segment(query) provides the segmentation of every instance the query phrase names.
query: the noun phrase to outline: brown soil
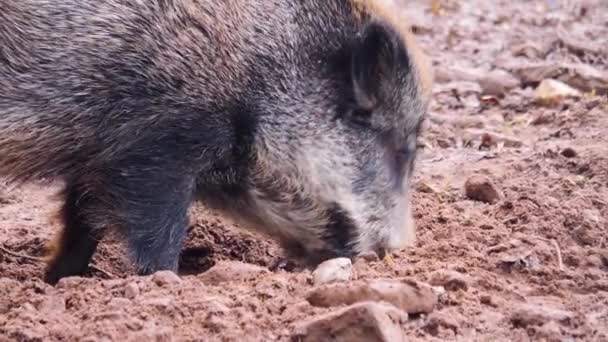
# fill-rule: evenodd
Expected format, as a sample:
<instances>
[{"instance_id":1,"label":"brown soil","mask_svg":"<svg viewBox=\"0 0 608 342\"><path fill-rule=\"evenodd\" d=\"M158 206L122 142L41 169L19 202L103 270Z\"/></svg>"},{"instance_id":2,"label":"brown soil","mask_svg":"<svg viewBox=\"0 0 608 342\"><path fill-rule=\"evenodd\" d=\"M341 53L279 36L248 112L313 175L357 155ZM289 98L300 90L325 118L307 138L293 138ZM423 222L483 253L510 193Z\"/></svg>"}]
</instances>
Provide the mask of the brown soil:
<instances>
[{"instance_id":1,"label":"brown soil","mask_svg":"<svg viewBox=\"0 0 608 342\"><path fill-rule=\"evenodd\" d=\"M607 79L560 79L586 92L580 99L562 99L549 106L534 101L534 89L543 77L523 67L534 63L560 67L579 63L605 73L608 68L608 47L600 42L608 37L608 4L604 1L468 1L436 1L441 5L433 15L429 1L410 1L407 5L418 39L435 64L436 84L424 138L425 146L418 162L413 200L418 229L417 246L394 254L394 265L381 261L355 262L356 278L365 279L380 277L407 277L432 284L435 272L458 272L462 285L447 286L434 311L427 315L411 315L404 329L411 340L608 341L608 100L601 86ZM29 185L18 189L0 188L0 341L86 341L151 340L248 341L289 340L296 325L333 309L315 307L306 301L306 293L313 288L310 271L296 272L255 270L255 277L236 277L223 282L209 282L204 273L220 260L231 260L268 268L281 257L281 250L272 242L236 227L198 207L193 209L193 223L181 264L181 282L132 276L121 245L108 238L99 249L85 278L69 278L52 288L40 280L43 264L34 258L44 255L44 245L59 227L49 219L59 205L50 197L58 188L54 185ZM510 90L490 88L482 79L498 68L511 73L519 85ZM472 177L490 187L490 194L472 195L463 188ZM589 83L600 84L594 96L583 89ZM481 95L480 89L498 96Z\"/></svg>"}]
</instances>

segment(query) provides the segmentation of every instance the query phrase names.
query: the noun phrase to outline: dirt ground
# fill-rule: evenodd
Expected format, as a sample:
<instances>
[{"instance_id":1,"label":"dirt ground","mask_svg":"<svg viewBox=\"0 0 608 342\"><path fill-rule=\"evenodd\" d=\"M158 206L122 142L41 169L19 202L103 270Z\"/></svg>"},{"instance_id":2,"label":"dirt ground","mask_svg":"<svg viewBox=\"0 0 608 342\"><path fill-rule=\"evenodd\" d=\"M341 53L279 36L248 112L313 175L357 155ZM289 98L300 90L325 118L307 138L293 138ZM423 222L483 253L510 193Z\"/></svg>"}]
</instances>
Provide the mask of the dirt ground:
<instances>
[{"instance_id":1,"label":"dirt ground","mask_svg":"<svg viewBox=\"0 0 608 342\"><path fill-rule=\"evenodd\" d=\"M410 279L434 285L439 299L431 313L412 315L400 326L411 341L608 341L608 67L608 5L607 1L465 1L408 1L405 8L422 47L434 62L435 78L433 97L416 171L413 204L418 233L416 246L393 254L393 264L380 260L354 262L356 280L379 278ZM271 241L247 232L199 207L193 208L193 221L181 262L181 280L165 275L134 277L120 245L111 238L102 244L86 277L64 279L54 288L40 281L45 244L59 226L49 219L59 205L52 198L56 185L29 185L18 189L0 186L0 341L289 341L297 326L341 307L315 307L306 298L313 288L311 271L269 270L282 251ZM535 88L548 77L572 86L571 95L554 101L540 100ZM470 178L488 181L485 198L465 191L465 185Z\"/></svg>"}]
</instances>

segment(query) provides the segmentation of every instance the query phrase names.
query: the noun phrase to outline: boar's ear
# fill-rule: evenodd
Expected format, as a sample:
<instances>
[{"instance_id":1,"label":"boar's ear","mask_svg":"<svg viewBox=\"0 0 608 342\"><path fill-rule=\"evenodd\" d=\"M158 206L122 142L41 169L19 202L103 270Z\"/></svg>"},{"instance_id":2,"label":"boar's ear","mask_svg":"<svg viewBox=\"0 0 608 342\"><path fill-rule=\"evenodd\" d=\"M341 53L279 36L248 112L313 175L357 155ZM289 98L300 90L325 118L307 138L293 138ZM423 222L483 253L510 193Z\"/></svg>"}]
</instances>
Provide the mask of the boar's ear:
<instances>
[{"instance_id":1,"label":"boar's ear","mask_svg":"<svg viewBox=\"0 0 608 342\"><path fill-rule=\"evenodd\" d=\"M407 53L398 33L387 24L377 21L370 21L361 31L353 47L351 58L351 76L353 84L355 98L359 106L365 109L372 110L382 99L382 95L392 91L390 87L398 87L398 73L405 71L403 67L407 67L409 63Z\"/></svg>"}]
</instances>

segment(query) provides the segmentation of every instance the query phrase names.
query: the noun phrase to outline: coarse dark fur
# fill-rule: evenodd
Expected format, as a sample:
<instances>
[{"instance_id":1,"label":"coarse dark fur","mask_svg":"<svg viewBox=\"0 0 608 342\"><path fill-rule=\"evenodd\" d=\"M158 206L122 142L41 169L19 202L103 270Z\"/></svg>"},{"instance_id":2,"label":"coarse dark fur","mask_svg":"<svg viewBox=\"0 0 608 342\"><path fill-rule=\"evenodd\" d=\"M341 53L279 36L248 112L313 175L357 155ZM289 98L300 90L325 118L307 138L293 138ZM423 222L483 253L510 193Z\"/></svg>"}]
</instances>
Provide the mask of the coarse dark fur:
<instances>
[{"instance_id":1,"label":"coarse dark fur","mask_svg":"<svg viewBox=\"0 0 608 342\"><path fill-rule=\"evenodd\" d=\"M65 181L64 205L61 213L65 226L46 271L45 280L52 283L63 277L83 273L108 227L122 232L141 275L160 270L176 270L187 223L187 209L196 199L278 239L291 252L310 260L401 247L412 241L414 229L409 202L409 179L413 168L418 136L428 102L430 76L404 23L380 0L222 0L0 0L0 174L16 184L46 177Z\"/></svg>"}]
</instances>

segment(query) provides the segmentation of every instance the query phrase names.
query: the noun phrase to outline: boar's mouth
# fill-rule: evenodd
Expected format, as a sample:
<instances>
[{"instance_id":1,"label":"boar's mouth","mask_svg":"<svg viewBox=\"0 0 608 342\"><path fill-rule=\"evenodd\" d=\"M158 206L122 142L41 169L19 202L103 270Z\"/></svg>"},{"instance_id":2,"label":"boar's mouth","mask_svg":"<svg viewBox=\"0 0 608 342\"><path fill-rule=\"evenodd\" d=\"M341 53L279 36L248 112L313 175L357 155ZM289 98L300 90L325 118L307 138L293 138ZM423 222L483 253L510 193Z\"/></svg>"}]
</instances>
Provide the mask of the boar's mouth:
<instances>
[{"instance_id":1,"label":"boar's mouth","mask_svg":"<svg viewBox=\"0 0 608 342\"><path fill-rule=\"evenodd\" d=\"M341 256L348 257L353 255L356 241L357 231L356 224L346 211L337 203L331 203L327 210L328 222L325 233L324 231L323 239L336 255L334 256Z\"/></svg>"},{"instance_id":2,"label":"boar's mouth","mask_svg":"<svg viewBox=\"0 0 608 342\"><path fill-rule=\"evenodd\" d=\"M298 263L304 266L313 267L328 259L339 257L345 257L352 258L356 256L355 250L357 231L355 224L346 211L341 208L337 203L331 203L326 209L327 224L323 228L320 237L322 241L322 245L318 246L308 246L303 242L289 239L281 241L289 259L296 259Z\"/></svg>"}]
</instances>

